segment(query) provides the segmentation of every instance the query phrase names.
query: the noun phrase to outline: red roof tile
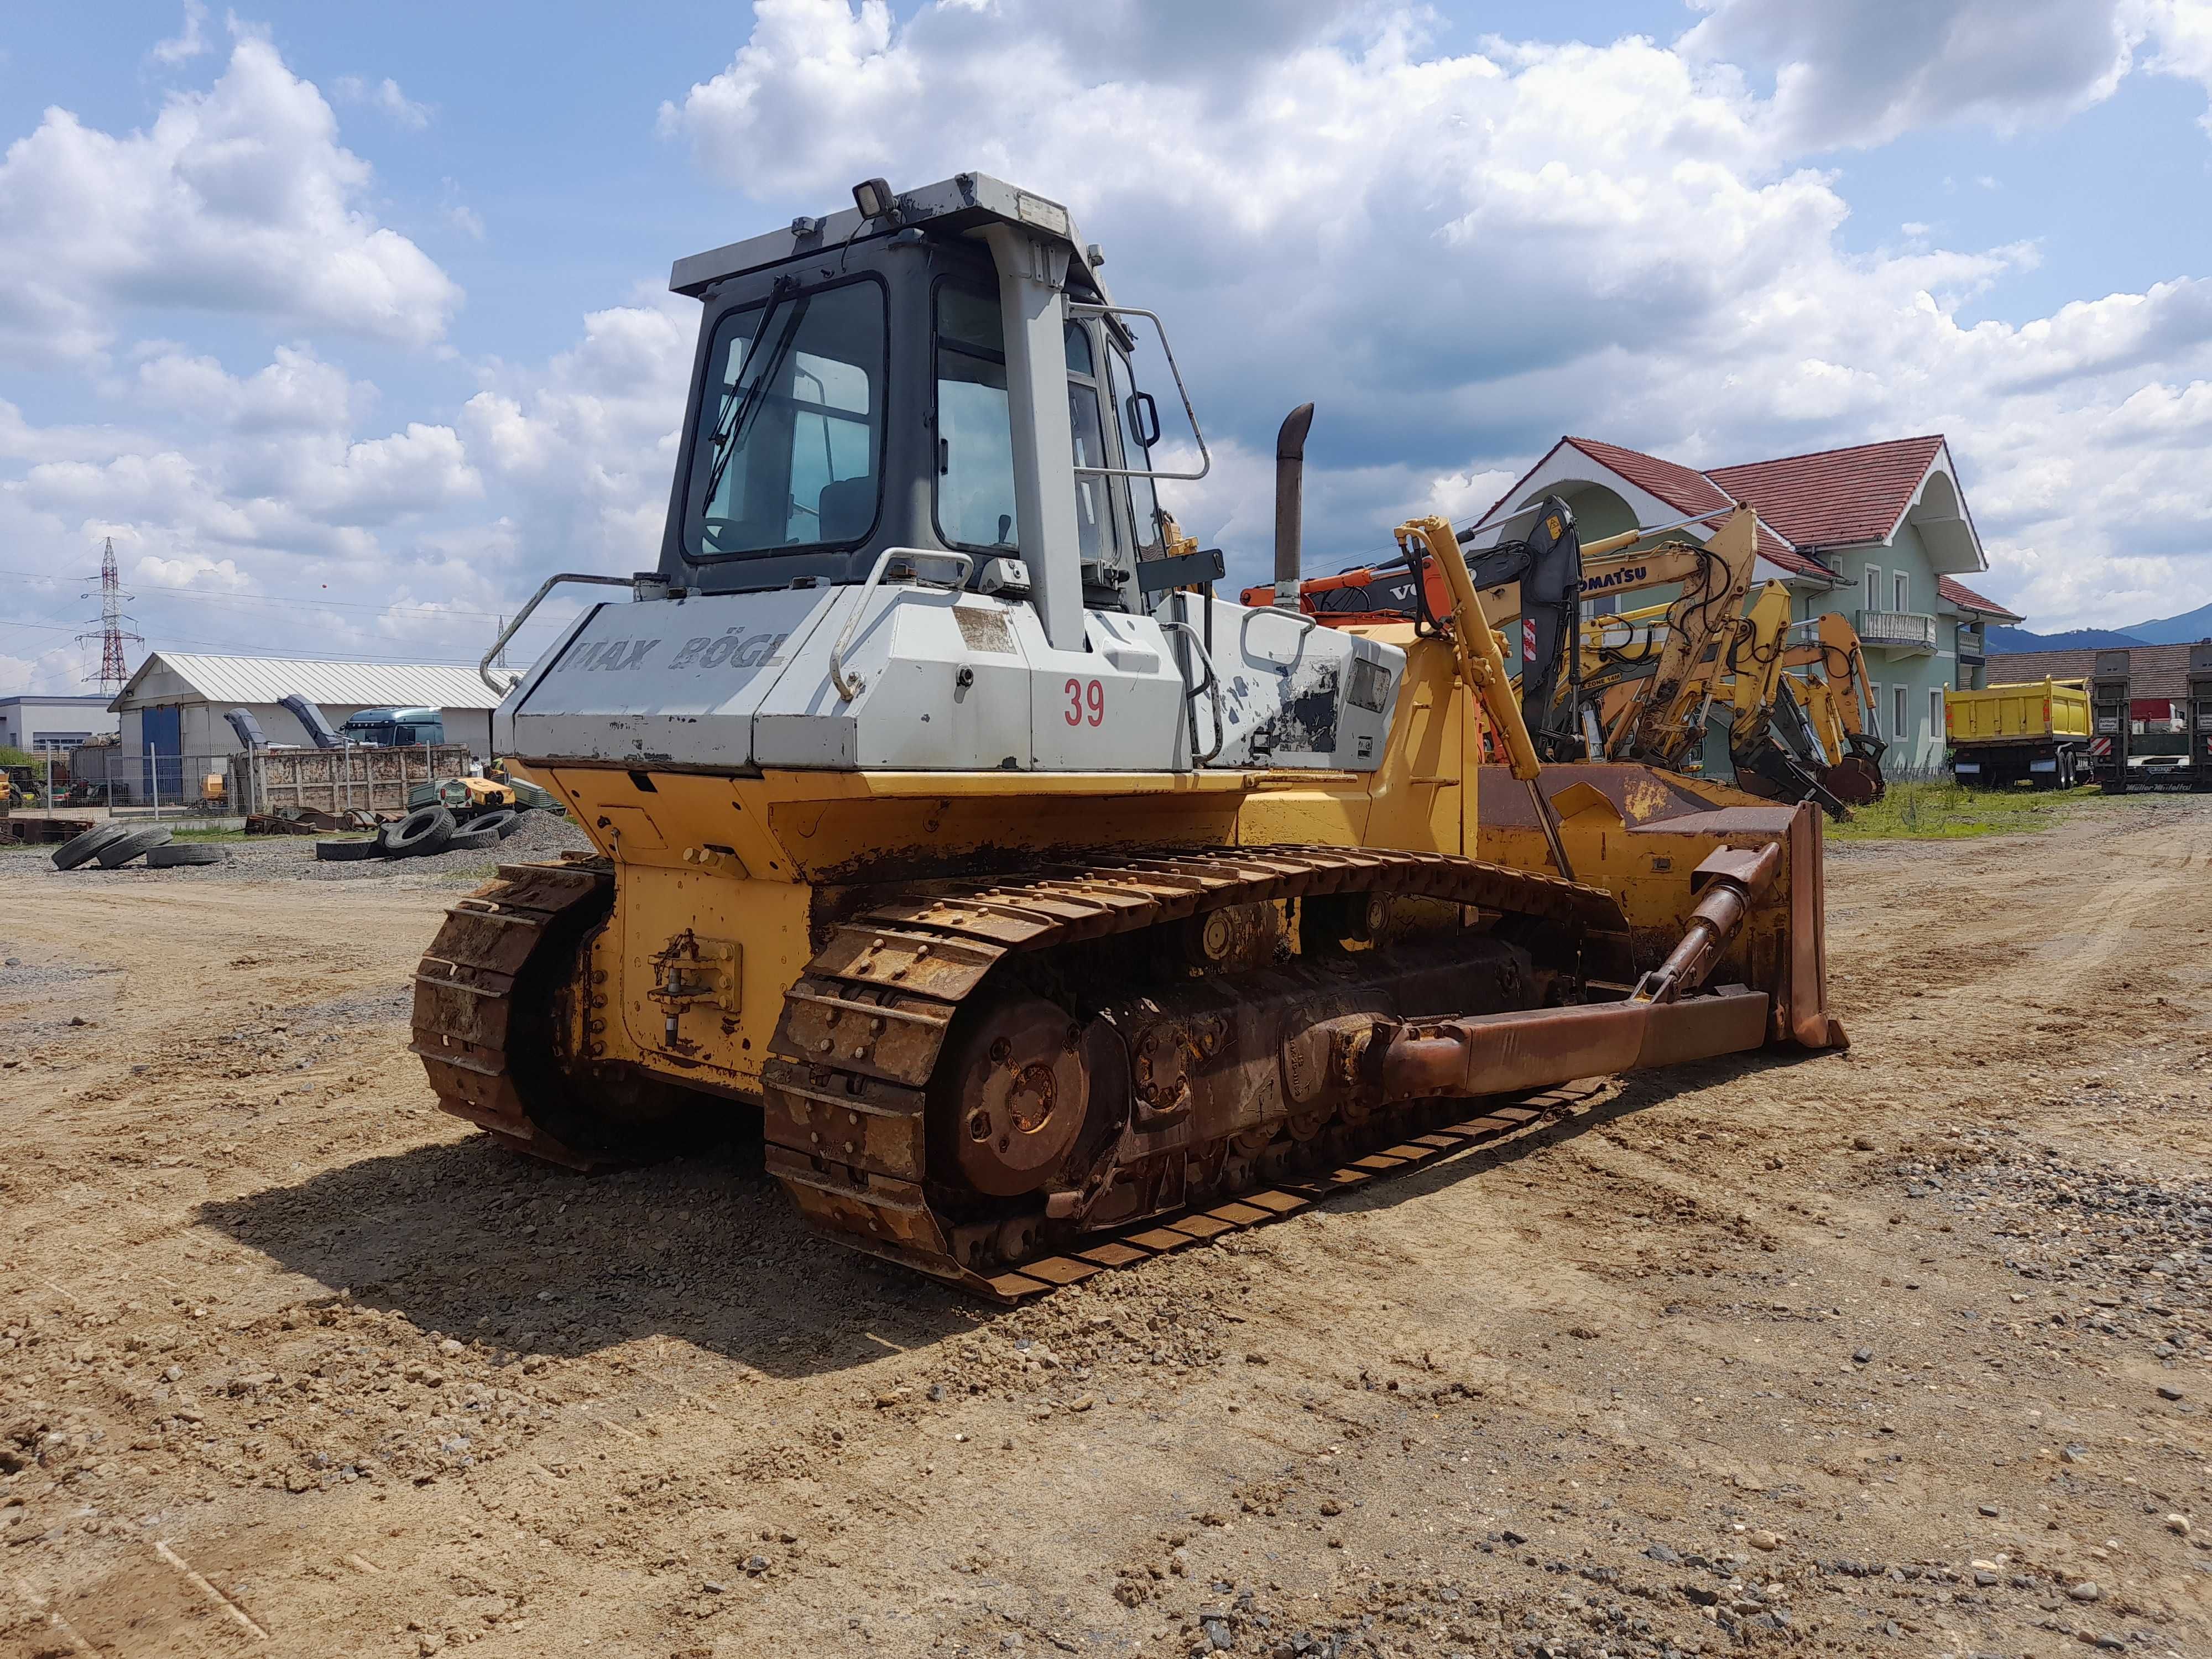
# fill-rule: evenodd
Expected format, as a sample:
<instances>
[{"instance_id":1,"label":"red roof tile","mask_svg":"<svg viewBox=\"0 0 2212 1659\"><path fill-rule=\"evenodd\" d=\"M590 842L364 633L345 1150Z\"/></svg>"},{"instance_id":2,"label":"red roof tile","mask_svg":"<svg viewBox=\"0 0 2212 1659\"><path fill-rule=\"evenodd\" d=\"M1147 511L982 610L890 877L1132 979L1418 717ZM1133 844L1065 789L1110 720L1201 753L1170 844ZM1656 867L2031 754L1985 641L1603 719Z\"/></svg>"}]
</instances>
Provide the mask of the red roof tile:
<instances>
[{"instance_id":1,"label":"red roof tile","mask_svg":"<svg viewBox=\"0 0 2212 1659\"><path fill-rule=\"evenodd\" d=\"M1735 497L1750 501L1765 519L1798 547L1840 545L1881 541L1890 534L1908 507L1945 440L1937 434L1712 470L1711 480Z\"/></svg>"},{"instance_id":2,"label":"red roof tile","mask_svg":"<svg viewBox=\"0 0 2212 1659\"><path fill-rule=\"evenodd\" d=\"M2024 620L2022 617L1982 596L1948 576L1938 576L1939 595L1944 601L1960 609L2016 624Z\"/></svg>"},{"instance_id":3,"label":"red roof tile","mask_svg":"<svg viewBox=\"0 0 2212 1659\"><path fill-rule=\"evenodd\" d=\"M1791 574L1833 579L1834 573L1812 557L1792 548L1770 528L1761 518L1757 526L1757 546L1759 556Z\"/></svg>"},{"instance_id":4,"label":"red roof tile","mask_svg":"<svg viewBox=\"0 0 2212 1659\"><path fill-rule=\"evenodd\" d=\"M1614 445L1585 438L1570 436L1564 440L1593 459L1686 515L1732 506L1735 498L1704 474L1677 464Z\"/></svg>"},{"instance_id":5,"label":"red roof tile","mask_svg":"<svg viewBox=\"0 0 2212 1659\"><path fill-rule=\"evenodd\" d=\"M1565 435L1476 521L1486 521L1521 494L1528 481L1562 445L1571 445L1597 463L1686 514L1710 512L1732 505L1735 499L1701 473L1659 458L1596 440ZM1832 577L1832 574L1815 560L1797 552L1786 539L1762 520L1756 527L1759 555L1791 574Z\"/></svg>"}]
</instances>

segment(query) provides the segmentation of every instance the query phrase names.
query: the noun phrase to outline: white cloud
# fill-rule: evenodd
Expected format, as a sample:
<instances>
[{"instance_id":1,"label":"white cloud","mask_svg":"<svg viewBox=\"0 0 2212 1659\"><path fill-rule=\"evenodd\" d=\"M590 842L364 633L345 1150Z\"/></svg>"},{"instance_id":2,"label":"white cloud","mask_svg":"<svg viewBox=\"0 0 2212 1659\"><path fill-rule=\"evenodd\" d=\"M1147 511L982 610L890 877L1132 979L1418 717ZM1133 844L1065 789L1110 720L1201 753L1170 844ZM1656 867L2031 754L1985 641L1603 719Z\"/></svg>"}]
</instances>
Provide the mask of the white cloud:
<instances>
[{"instance_id":1,"label":"white cloud","mask_svg":"<svg viewBox=\"0 0 2212 1659\"><path fill-rule=\"evenodd\" d=\"M902 185L981 167L1060 198L1109 251L1118 296L1164 311L1221 457L1217 478L1177 501L1206 540L1235 528L1253 575L1266 556L1265 440L1290 404L1316 398L1309 541L1316 558L1376 552L1397 517L1531 460L1562 430L1587 432L1709 465L1924 430L1948 431L1996 567L1989 585L2043 611L2140 616L2143 571L2120 477L2173 507L2172 536L2212 538L2212 508L2185 483L2207 470L2208 441L2173 427L2142 453L2106 437L2114 412L2153 386L2179 398L2212 374L2212 301L2185 276L2138 294L2087 299L2024 325L1961 323L1959 307L2039 259L2034 247L1943 248L1923 228L1905 247L1854 256L1838 237L1850 209L1836 178L1802 165L1806 151L1965 117L2009 130L2106 96L2147 33L2173 54L2179 27L2142 5L1941 0L1881 37L1893 8L1725 0L1674 51L1639 39L1600 46L1486 43L1480 52L1437 53L1410 9L1288 15L1267 50L1210 62L1203 77L1148 76L1141 61L1103 70L1083 52L1083 14L1034 0L926 4L903 22L878 3L761 0L751 34L725 70L663 110L663 132L688 141L705 173L782 210L835 207L852 179L881 171ZM1899 51L1948 70L1946 100L1928 75L1884 71ZM1763 62L1784 70L1769 97L1745 73Z\"/></svg>"},{"instance_id":2,"label":"white cloud","mask_svg":"<svg viewBox=\"0 0 2212 1659\"><path fill-rule=\"evenodd\" d=\"M459 287L409 239L379 225L362 204L373 178L369 166L337 143L336 118L314 87L294 76L266 40L238 39L226 71L209 91L171 94L150 130L118 136L88 127L69 111L50 107L35 130L10 146L0 165L0 357L44 367L98 356L112 343L117 311L133 305L245 314L276 325L325 328L419 348L438 342L462 298Z\"/></svg>"},{"instance_id":3,"label":"white cloud","mask_svg":"<svg viewBox=\"0 0 2212 1659\"><path fill-rule=\"evenodd\" d=\"M480 215L465 202L458 182L450 177L441 180L440 208L440 216L461 233L481 243L486 239L486 227Z\"/></svg>"},{"instance_id":4,"label":"white cloud","mask_svg":"<svg viewBox=\"0 0 2212 1659\"><path fill-rule=\"evenodd\" d=\"M404 131L421 131L428 126L435 112L433 106L410 100L395 80L387 76L373 84L358 76L338 76L331 84L333 94L343 102L376 109Z\"/></svg>"},{"instance_id":5,"label":"white cloud","mask_svg":"<svg viewBox=\"0 0 2212 1659\"><path fill-rule=\"evenodd\" d=\"M2212 6L2201 0L2138 0L2144 28L2157 38L2157 48L2146 66L2154 72L2193 81L2212 96ZM2212 132L2212 107L2199 120L2209 134Z\"/></svg>"},{"instance_id":6,"label":"white cloud","mask_svg":"<svg viewBox=\"0 0 2212 1659\"><path fill-rule=\"evenodd\" d=\"M74 647L57 646L30 655L13 654L0 650L0 696L34 694L81 694L88 689L81 683L85 664Z\"/></svg>"},{"instance_id":7,"label":"white cloud","mask_svg":"<svg viewBox=\"0 0 2212 1659\"><path fill-rule=\"evenodd\" d=\"M2063 118L2109 96L2129 70L2144 26L2141 0L1913 0L1911 4L1802 3L1802 0L1696 0L1711 13L1685 36L1681 49L1692 57L1777 70L1772 114L1788 143L1802 149L1881 143L1916 128L1973 121L2005 131Z\"/></svg>"},{"instance_id":8,"label":"white cloud","mask_svg":"<svg viewBox=\"0 0 2212 1659\"><path fill-rule=\"evenodd\" d=\"M201 554L165 558L149 554L139 557L130 574L129 584L160 587L182 587L198 585L217 590L246 591L252 587L251 580L233 559L213 560Z\"/></svg>"},{"instance_id":9,"label":"white cloud","mask_svg":"<svg viewBox=\"0 0 2212 1659\"><path fill-rule=\"evenodd\" d=\"M151 57L160 64L173 65L204 53L209 48L203 32L208 12L203 0L184 0L184 27L178 36L161 40L151 50Z\"/></svg>"},{"instance_id":10,"label":"white cloud","mask_svg":"<svg viewBox=\"0 0 2212 1659\"><path fill-rule=\"evenodd\" d=\"M486 389L467 402L462 424L477 462L514 494L524 543L544 567L623 570L649 568L656 562L691 361L697 313L692 303L649 291L632 303L588 315L581 341L540 370L494 369Z\"/></svg>"}]
</instances>

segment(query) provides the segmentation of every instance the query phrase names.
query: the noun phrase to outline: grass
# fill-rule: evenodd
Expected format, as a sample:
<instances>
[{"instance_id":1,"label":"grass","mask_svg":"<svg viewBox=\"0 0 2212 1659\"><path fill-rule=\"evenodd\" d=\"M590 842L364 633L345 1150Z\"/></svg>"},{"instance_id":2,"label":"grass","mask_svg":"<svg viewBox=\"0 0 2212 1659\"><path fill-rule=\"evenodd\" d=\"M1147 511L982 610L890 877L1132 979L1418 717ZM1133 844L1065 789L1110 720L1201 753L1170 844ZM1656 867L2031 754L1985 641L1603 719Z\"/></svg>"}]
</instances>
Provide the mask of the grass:
<instances>
[{"instance_id":1,"label":"grass","mask_svg":"<svg viewBox=\"0 0 2212 1659\"><path fill-rule=\"evenodd\" d=\"M1893 782L1881 800L1854 809L1850 822L1827 825L1827 836L1835 840L1961 839L1992 834L2033 833L2047 828L2102 795L2093 785L2069 792L1970 790L1948 781Z\"/></svg>"}]
</instances>

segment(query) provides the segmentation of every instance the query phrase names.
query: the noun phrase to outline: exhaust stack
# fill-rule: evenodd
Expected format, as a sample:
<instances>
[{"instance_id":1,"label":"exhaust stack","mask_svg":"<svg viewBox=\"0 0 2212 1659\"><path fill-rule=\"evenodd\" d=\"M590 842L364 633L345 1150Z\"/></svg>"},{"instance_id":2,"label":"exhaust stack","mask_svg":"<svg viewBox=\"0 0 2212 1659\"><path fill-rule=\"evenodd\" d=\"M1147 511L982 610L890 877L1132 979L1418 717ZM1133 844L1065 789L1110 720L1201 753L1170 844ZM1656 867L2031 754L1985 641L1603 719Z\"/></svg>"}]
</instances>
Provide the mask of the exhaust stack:
<instances>
[{"instance_id":1,"label":"exhaust stack","mask_svg":"<svg viewBox=\"0 0 2212 1659\"><path fill-rule=\"evenodd\" d=\"M1308 402L1297 407L1286 416L1279 431L1276 450L1276 495L1274 521L1274 605L1294 610L1297 607L1302 556L1302 493L1304 446L1316 406Z\"/></svg>"}]
</instances>

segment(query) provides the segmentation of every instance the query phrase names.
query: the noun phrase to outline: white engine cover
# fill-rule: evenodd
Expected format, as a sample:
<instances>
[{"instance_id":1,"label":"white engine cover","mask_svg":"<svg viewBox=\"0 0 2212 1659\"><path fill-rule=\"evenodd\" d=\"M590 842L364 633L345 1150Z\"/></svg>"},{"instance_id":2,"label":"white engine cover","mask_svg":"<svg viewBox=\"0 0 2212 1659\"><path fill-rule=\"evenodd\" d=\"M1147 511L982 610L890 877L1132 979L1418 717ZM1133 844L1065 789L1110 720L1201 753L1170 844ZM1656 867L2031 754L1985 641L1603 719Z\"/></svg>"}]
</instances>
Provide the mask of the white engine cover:
<instances>
[{"instance_id":1,"label":"white engine cover","mask_svg":"<svg viewBox=\"0 0 2212 1659\"><path fill-rule=\"evenodd\" d=\"M841 590L822 588L599 605L588 611L510 692L494 717L494 744L503 753L538 759L583 760L642 769L656 763L739 767L750 763L753 714L800 642L817 629Z\"/></svg>"},{"instance_id":2,"label":"white engine cover","mask_svg":"<svg viewBox=\"0 0 2212 1659\"><path fill-rule=\"evenodd\" d=\"M511 692L495 719L495 744L520 758L629 766L776 767L847 769L1119 771L1188 769L1191 722L1181 672L1155 622L1119 612L1087 613L1085 652L1054 651L1029 605L918 584L886 583L866 592L857 586L604 605L586 615ZM848 702L832 682L830 657L842 638ZM847 623L865 600L866 611L847 636Z\"/></svg>"},{"instance_id":3,"label":"white engine cover","mask_svg":"<svg viewBox=\"0 0 2212 1659\"><path fill-rule=\"evenodd\" d=\"M1298 612L1272 607L1248 607L1215 599L1210 602L1212 645L1206 649L1221 684L1222 743L1210 766L1373 770L1380 766L1392 707L1405 670L1406 654L1396 647L1319 624ZM1192 624L1202 639L1207 636L1208 601L1194 593L1172 594L1165 616ZM1212 700L1198 698L1199 752L1204 756L1213 744Z\"/></svg>"}]
</instances>

